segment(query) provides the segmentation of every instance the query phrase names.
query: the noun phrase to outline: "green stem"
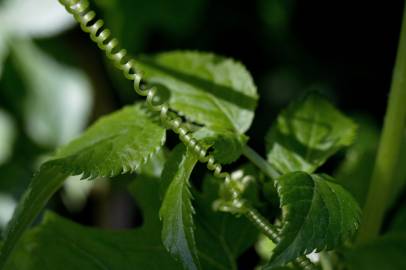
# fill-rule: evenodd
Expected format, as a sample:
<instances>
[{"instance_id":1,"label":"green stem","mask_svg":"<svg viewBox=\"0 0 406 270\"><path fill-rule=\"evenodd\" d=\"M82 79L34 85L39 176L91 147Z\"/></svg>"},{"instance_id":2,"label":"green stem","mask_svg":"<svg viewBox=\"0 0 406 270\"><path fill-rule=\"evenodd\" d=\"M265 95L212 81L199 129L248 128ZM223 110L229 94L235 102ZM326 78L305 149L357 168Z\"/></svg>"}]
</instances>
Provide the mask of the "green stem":
<instances>
[{"instance_id":1,"label":"green stem","mask_svg":"<svg viewBox=\"0 0 406 270\"><path fill-rule=\"evenodd\" d=\"M366 202L363 213L363 218L357 241L359 243L363 243L377 236L381 227L388 201L391 195L394 182L393 176L396 169L402 137L405 128L406 116L406 5L405 5L396 62L393 74L392 82L384 124L377 155Z\"/></svg>"},{"instance_id":2,"label":"green stem","mask_svg":"<svg viewBox=\"0 0 406 270\"><path fill-rule=\"evenodd\" d=\"M280 174L265 160L255 151L247 145L245 145L242 151L244 156L245 156L255 165L262 171L267 175L273 179L274 179L280 176Z\"/></svg>"}]
</instances>

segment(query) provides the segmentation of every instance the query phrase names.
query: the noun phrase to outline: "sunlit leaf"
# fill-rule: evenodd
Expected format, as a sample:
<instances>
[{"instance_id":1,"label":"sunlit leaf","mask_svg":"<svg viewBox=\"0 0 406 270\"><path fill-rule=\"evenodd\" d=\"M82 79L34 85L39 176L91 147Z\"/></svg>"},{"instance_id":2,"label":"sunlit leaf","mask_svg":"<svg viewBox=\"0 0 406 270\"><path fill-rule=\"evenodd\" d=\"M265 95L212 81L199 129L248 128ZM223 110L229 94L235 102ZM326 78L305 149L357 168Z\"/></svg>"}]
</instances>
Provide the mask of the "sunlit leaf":
<instances>
[{"instance_id":1,"label":"sunlit leaf","mask_svg":"<svg viewBox=\"0 0 406 270\"><path fill-rule=\"evenodd\" d=\"M230 163L238 158L241 154L241 149L247 138L242 134L247 131L252 122L257 101L257 91L250 74L243 65L233 60L207 53L186 51L176 51L158 54L154 56L143 56L138 58L139 68L143 72L148 83L157 87L161 96L167 99L171 108L184 115L186 119L199 125L203 125L206 131L207 139L211 141L216 159L222 163ZM226 148L230 151L227 155L222 151Z\"/></svg>"},{"instance_id":2,"label":"sunlit leaf","mask_svg":"<svg viewBox=\"0 0 406 270\"><path fill-rule=\"evenodd\" d=\"M294 102L278 116L277 120L268 134L266 139L267 141L268 161L278 170L282 173L297 171L313 172L332 155L342 148L351 144L355 136L356 126L351 120L342 114L331 105L327 100L317 93L311 92L304 97Z\"/></svg>"},{"instance_id":3,"label":"sunlit leaf","mask_svg":"<svg viewBox=\"0 0 406 270\"><path fill-rule=\"evenodd\" d=\"M127 107L108 116L103 117L92 126L80 137L58 150L54 157L42 166L25 193L8 227L4 244L0 256L0 267L12 250L22 233L38 214L55 191L60 187L68 175L80 175L84 178L93 178L97 176L110 177L128 172L133 172L161 147L165 140L165 129L152 121L140 104L131 107Z\"/></svg>"},{"instance_id":4,"label":"sunlit leaf","mask_svg":"<svg viewBox=\"0 0 406 270\"><path fill-rule=\"evenodd\" d=\"M139 57L140 69L144 71L146 80L153 85L157 86L162 95L167 94L170 107L178 111L191 121L205 126L216 131L223 130L244 133L250 126L253 118L257 100L256 88L250 75L243 65L233 60L207 53L186 51L182 52L178 51L158 54L152 57Z\"/></svg>"}]
</instances>

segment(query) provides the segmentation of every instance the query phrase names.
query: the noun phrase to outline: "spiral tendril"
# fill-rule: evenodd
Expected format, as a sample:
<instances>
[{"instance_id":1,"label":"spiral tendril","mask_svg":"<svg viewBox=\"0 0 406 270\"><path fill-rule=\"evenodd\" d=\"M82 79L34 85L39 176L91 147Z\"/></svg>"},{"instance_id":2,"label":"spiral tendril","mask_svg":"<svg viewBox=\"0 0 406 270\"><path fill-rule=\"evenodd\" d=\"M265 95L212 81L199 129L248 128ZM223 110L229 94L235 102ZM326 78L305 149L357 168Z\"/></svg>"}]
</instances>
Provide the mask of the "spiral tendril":
<instances>
[{"instance_id":1,"label":"spiral tendril","mask_svg":"<svg viewBox=\"0 0 406 270\"><path fill-rule=\"evenodd\" d=\"M96 13L90 9L88 0L58 0L72 16L73 15L75 19L80 25L83 31L89 33L91 40L95 42L100 49L104 51L108 59L110 59L118 69L122 71L125 78L133 81L133 87L136 93L142 96L146 97L146 102L152 110L159 112L161 121L163 125L179 135L180 140L189 148L193 150L200 162L205 163L208 169L212 171L215 177L224 179L227 184L231 179L230 174L222 170L222 166L215 159L193 136L181 118L175 113L171 114L169 110L169 105L165 102L160 103L160 99L156 87L144 87L142 76L141 72L136 70L135 60L129 57L126 50L121 48L117 39L113 37L111 31L104 26L104 21L96 18ZM281 240L278 235L278 231L271 226L267 220L260 215L255 209L247 210L246 216L262 231L273 241L277 243ZM295 263L307 270L314 269L310 261L305 257L301 257L295 260Z\"/></svg>"},{"instance_id":2,"label":"spiral tendril","mask_svg":"<svg viewBox=\"0 0 406 270\"><path fill-rule=\"evenodd\" d=\"M276 244L281 241L278 230L274 225L270 224L268 220L261 215L255 208L248 207L245 215L259 230ZM304 270L315 270L318 268L305 256L300 256L293 261L294 264Z\"/></svg>"},{"instance_id":3,"label":"spiral tendril","mask_svg":"<svg viewBox=\"0 0 406 270\"><path fill-rule=\"evenodd\" d=\"M207 168L213 172L214 176L227 180L230 178L230 173L222 171L222 166L217 162L211 154L207 152L204 148L198 141L194 139L190 131L179 116L170 114L168 104L165 102L160 103L160 99L155 87L144 87L141 73L136 70L135 61L128 56L126 50L121 48L117 39L112 36L111 31L104 26L104 21L96 18L96 13L90 9L88 0L59 0L60 3L65 6L66 10L73 15L76 20L80 25L83 31L89 33L91 40L95 42L100 49L104 51L106 55L114 64L120 70L121 70L126 78L133 81L133 86L136 93L142 96L146 97L146 101L150 109L159 112L162 124L180 136L180 140L189 148L193 150L200 162L207 164Z\"/></svg>"}]
</instances>

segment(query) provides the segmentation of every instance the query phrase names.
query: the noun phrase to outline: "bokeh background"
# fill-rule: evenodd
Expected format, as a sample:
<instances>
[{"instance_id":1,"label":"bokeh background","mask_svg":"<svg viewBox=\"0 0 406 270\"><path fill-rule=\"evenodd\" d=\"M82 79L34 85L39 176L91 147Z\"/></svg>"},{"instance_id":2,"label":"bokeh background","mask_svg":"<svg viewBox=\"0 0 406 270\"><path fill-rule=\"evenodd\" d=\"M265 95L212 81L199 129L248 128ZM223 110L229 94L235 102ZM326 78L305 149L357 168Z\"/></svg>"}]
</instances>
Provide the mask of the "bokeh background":
<instances>
[{"instance_id":1,"label":"bokeh background","mask_svg":"<svg viewBox=\"0 0 406 270\"><path fill-rule=\"evenodd\" d=\"M367 181L385 109L396 52L404 0L380 1L342 1L254 0L92 0L92 5L132 55L174 50L194 50L209 51L239 60L246 65L258 87L260 99L253 125L248 134L251 138L249 144L261 154L265 152L264 139L266 132L279 111L293 99L308 90L317 90L325 94L344 112L355 117L360 125L359 147L350 151L364 166L362 171L356 171L349 165L341 164L345 157L343 152L322 168L333 174L351 189L360 202L364 200L365 192L358 183ZM3 229L15 205L40 163L48 157L56 147L69 141L99 117L134 102L137 98L131 87L110 64L96 47L55 0L0 0L0 231ZM72 177L49 205L60 214L83 224L120 229L138 224L136 207L123 187L127 180L86 182ZM389 215L401 210L406 201L400 182L399 191Z\"/></svg>"}]
</instances>

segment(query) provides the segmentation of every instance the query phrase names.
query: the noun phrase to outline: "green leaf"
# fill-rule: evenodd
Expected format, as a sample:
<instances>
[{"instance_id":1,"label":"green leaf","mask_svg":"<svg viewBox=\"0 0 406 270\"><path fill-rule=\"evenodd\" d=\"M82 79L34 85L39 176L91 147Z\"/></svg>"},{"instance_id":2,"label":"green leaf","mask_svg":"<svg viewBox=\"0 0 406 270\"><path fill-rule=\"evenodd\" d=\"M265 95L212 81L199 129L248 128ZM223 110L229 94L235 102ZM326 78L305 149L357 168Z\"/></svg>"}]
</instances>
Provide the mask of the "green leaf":
<instances>
[{"instance_id":1,"label":"green leaf","mask_svg":"<svg viewBox=\"0 0 406 270\"><path fill-rule=\"evenodd\" d=\"M93 178L97 176L110 177L120 174L130 172L134 172L139 166L147 161L149 157L158 151L164 143L165 139L165 129L161 127L158 123L154 123L149 116L147 110L140 104L133 106L124 108L119 111L104 117L99 120L81 136L56 152L55 156L51 162L71 174L78 175L84 173L83 178Z\"/></svg>"},{"instance_id":2,"label":"green leaf","mask_svg":"<svg viewBox=\"0 0 406 270\"><path fill-rule=\"evenodd\" d=\"M266 269L271 269L274 267L283 265L302 255L308 254L314 251L328 250L336 247L340 245L354 233L358 227L360 219L360 210L356 202L349 193L337 184L332 182L332 178L326 175L312 175L302 172L295 172L284 175L277 180L277 185L278 193L281 199L281 207L283 211L283 225L281 231L281 240L275 249L271 260Z\"/></svg>"},{"instance_id":3,"label":"green leaf","mask_svg":"<svg viewBox=\"0 0 406 270\"><path fill-rule=\"evenodd\" d=\"M171 52L158 54L152 57L143 56L139 58L139 67L145 74L145 79L150 83L157 86L161 93L167 92L170 108L180 112L189 120L215 130L226 130L240 133L244 133L251 125L257 101L257 95L256 88L250 75L243 65L233 60L207 53L186 51L182 52Z\"/></svg>"},{"instance_id":4,"label":"green leaf","mask_svg":"<svg viewBox=\"0 0 406 270\"><path fill-rule=\"evenodd\" d=\"M219 180L210 175L203 180L203 189L201 193L195 192L195 206L196 212L195 219L196 227L195 231L197 247L202 269L225 270L237 270L237 260L239 256L255 243L258 236L258 231L245 217L238 217L229 213L219 212L215 212L212 207L213 202L218 198Z\"/></svg>"},{"instance_id":5,"label":"green leaf","mask_svg":"<svg viewBox=\"0 0 406 270\"><path fill-rule=\"evenodd\" d=\"M161 224L157 215L160 203L159 195L156 191L158 187L158 179L139 175L136 180L131 184L130 189L142 211L143 217L143 225L139 228L115 231L93 228L80 225L51 213L47 213L41 225L28 232L23 239L6 270L16 269L21 270L28 270L41 269L45 270L58 269L62 270L81 269L91 270L110 269L130 270L137 269L169 269L177 270L182 268L166 251L161 242L160 236ZM21 258L25 258L25 268L12 268L21 263Z\"/></svg>"},{"instance_id":6,"label":"green leaf","mask_svg":"<svg viewBox=\"0 0 406 270\"><path fill-rule=\"evenodd\" d=\"M335 109L327 100L317 93L311 92L302 98L294 102L278 116L276 123L268 133L266 139L267 143L268 161L278 170L282 173L297 171L313 172L331 156L340 149L351 144L355 136L356 129L356 125L348 118Z\"/></svg>"},{"instance_id":7,"label":"green leaf","mask_svg":"<svg viewBox=\"0 0 406 270\"><path fill-rule=\"evenodd\" d=\"M110 177L128 172L133 172L164 144L165 136L165 129L154 123L140 104L123 109L108 116L103 117L92 126L80 137L59 150L53 158L41 166L40 170L31 183L16 211L8 227L5 242L0 255L0 268L22 233L38 214L52 195L60 186L68 175L77 175L82 174L82 178L106 177Z\"/></svg>"},{"instance_id":8,"label":"green leaf","mask_svg":"<svg viewBox=\"0 0 406 270\"><path fill-rule=\"evenodd\" d=\"M401 270L406 269L406 260L404 259L406 252L406 233L392 233L382 236L381 236L372 241L344 252L344 261L346 265L346 269L353 270Z\"/></svg>"},{"instance_id":9,"label":"green leaf","mask_svg":"<svg viewBox=\"0 0 406 270\"><path fill-rule=\"evenodd\" d=\"M147 82L157 87L161 96L168 100L170 108L176 110L188 120L196 124L201 125L211 132L210 139L215 139L214 149L219 148L215 153L222 163L229 163L239 156L238 152L227 157L217 154L223 149L225 144L230 145L234 148L246 142L241 135L251 126L258 98L256 89L251 76L242 64L233 60L208 53L185 51L176 51L158 54L154 56L141 56L138 60L138 68L144 72L144 76Z\"/></svg>"},{"instance_id":10,"label":"green leaf","mask_svg":"<svg viewBox=\"0 0 406 270\"><path fill-rule=\"evenodd\" d=\"M184 145L180 143L173 151L164 168L162 175L163 189L166 190L165 194L159 214L163 222L162 236L162 240L166 248L176 259L180 260L185 269L199 269L200 265L197 252L194 234L193 214L194 212L191 202L191 196L189 182L190 175L194 167L198 161L193 152L187 151Z\"/></svg>"}]
</instances>

